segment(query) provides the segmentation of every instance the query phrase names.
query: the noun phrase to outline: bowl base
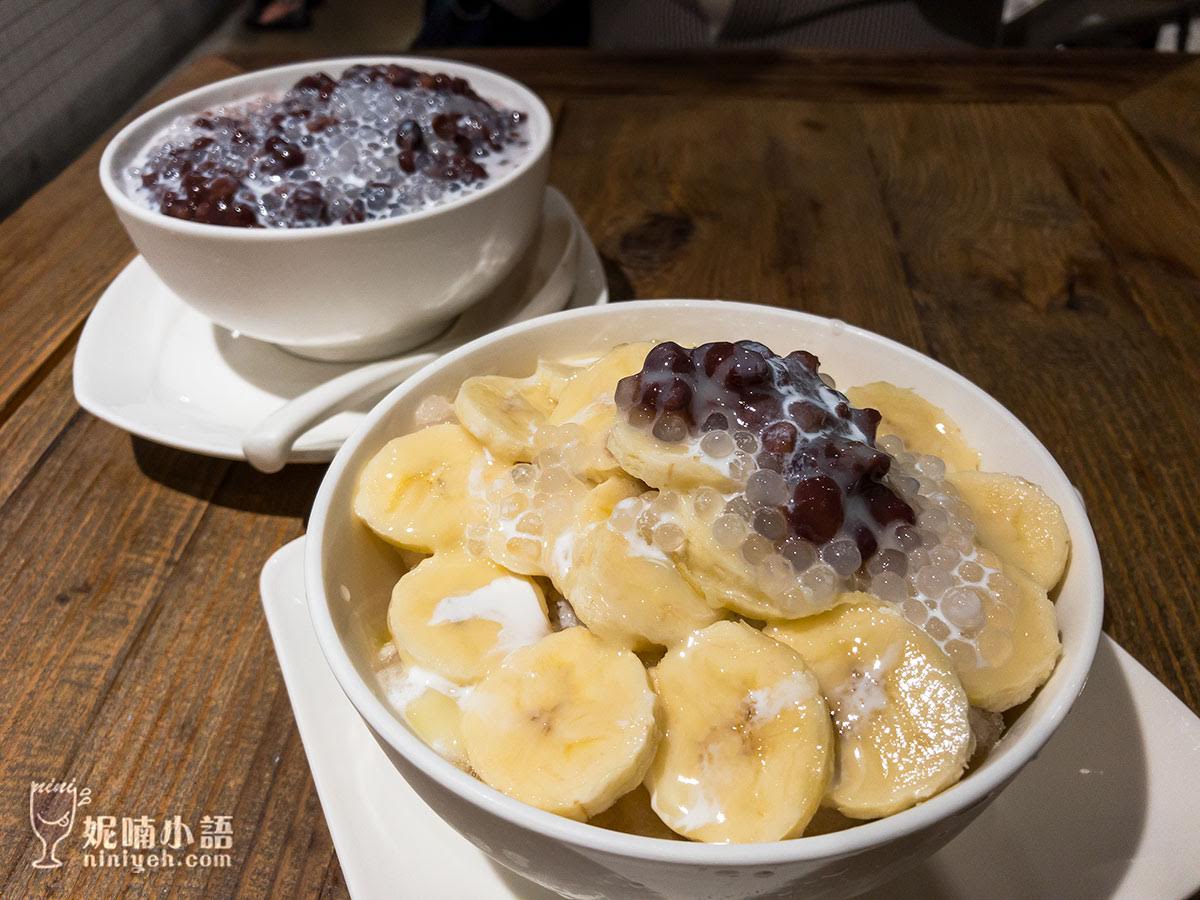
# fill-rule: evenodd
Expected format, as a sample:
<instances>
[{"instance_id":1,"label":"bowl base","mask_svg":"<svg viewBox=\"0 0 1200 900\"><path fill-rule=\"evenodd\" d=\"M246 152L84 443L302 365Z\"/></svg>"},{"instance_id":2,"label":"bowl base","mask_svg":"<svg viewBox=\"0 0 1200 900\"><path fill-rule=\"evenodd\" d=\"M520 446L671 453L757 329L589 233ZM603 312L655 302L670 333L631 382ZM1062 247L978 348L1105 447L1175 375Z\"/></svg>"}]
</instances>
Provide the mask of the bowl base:
<instances>
[{"instance_id":1,"label":"bowl base","mask_svg":"<svg viewBox=\"0 0 1200 900\"><path fill-rule=\"evenodd\" d=\"M407 329L402 332L350 342L326 345L293 345L281 343L274 345L291 354L308 359L326 362L367 362L396 356L403 352L418 348L444 333L456 320L457 316L437 321L431 325L416 331Z\"/></svg>"}]
</instances>

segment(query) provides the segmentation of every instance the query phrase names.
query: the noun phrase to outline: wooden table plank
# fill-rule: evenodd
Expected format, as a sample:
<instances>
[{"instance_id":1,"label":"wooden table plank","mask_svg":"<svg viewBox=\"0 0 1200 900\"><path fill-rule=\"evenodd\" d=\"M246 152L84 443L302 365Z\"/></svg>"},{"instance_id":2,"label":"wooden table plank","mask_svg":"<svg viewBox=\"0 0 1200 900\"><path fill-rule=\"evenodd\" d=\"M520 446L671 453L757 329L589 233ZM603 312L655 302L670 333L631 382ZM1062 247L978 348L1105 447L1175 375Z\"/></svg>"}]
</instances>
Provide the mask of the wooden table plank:
<instances>
[{"instance_id":1,"label":"wooden table plank","mask_svg":"<svg viewBox=\"0 0 1200 900\"><path fill-rule=\"evenodd\" d=\"M1121 101L1118 106L1119 112L1150 151L1149 156L1169 174L1176 188L1189 199L1196 210L1200 210L1200 61L1193 61Z\"/></svg>"},{"instance_id":2,"label":"wooden table plank","mask_svg":"<svg viewBox=\"0 0 1200 900\"><path fill-rule=\"evenodd\" d=\"M840 318L921 347L922 337L883 210L858 119L845 106L770 99L749 105L733 99L580 97L568 101L563 116L565 127L556 144L552 179L574 203L607 264L616 297L717 297L778 305ZM736 143L737 153L715 153L709 139L724 147ZM756 118L772 122L772 130L755 129ZM681 141L687 135L706 135L705 140ZM606 173L598 184L592 173Z\"/></svg>"}]
</instances>

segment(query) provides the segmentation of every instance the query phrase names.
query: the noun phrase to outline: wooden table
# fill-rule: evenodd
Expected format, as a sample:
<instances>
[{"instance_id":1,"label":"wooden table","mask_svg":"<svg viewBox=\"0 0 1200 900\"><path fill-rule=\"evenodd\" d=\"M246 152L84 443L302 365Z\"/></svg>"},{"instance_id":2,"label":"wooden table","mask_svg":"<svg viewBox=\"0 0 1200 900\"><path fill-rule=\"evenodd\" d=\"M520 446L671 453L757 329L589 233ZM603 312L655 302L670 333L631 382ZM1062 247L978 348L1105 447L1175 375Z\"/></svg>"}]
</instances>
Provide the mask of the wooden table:
<instances>
[{"instance_id":1,"label":"wooden table","mask_svg":"<svg viewBox=\"0 0 1200 900\"><path fill-rule=\"evenodd\" d=\"M949 364L1005 403L1051 448L1086 499L1100 542L1108 588L1106 629L1192 707L1200 711L1200 516L1195 472L1200 434L1200 64L1173 56L1068 54L923 57L834 55L599 57L560 51L461 53L525 80L544 95L558 120L552 180L576 205L604 257L615 298L693 296L744 299L836 316L902 341ZM0 226L0 649L2 771L0 895L112 896L129 886L135 893L339 895L346 893L257 600L258 570L275 549L300 533L323 467L297 465L274 477L134 439L80 411L70 390L73 349L88 309L133 253L94 176L101 142ZM37 871L26 807L30 780L73 779L93 792L84 814L200 820L203 815L233 815L231 866L146 872L82 867L77 823L60 870ZM163 96L277 60L209 58L179 73Z\"/></svg>"}]
</instances>

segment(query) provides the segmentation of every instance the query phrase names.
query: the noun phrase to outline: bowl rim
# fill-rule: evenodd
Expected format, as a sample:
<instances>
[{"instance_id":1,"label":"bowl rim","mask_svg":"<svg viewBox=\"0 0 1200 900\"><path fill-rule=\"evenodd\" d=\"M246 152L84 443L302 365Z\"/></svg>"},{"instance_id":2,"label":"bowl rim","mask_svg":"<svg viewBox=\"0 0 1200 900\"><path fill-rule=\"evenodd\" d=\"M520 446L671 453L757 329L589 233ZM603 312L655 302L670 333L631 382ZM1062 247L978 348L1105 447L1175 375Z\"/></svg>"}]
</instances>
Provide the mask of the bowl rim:
<instances>
[{"instance_id":1,"label":"bowl rim","mask_svg":"<svg viewBox=\"0 0 1200 900\"><path fill-rule=\"evenodd\" d=\"M500 190L539 164L548 153L553 137L553 119L546 105L534 91L522 83L493 69L454 60L415 56L387 55L369 55L324 58L255 70L207 84L165 101L140 115L117 132L105 147L99 162L99 178L106 195L120 214L129 216L145 224L191 236L230 237L254 241L313 240L332 235L362 234L368 231L418 222L449 213ZM356 64L397 64L419 69L439 71L469 79L493 79L502 82L520 98L531 120L537 119L538 138L530 142L529 152L513 167L474 191L428 208L377 220L310 228L240 228L174 218L139 204L128 194L112 171L115 156L126 149L132 136L155 120L162 120L159 127L166 127L167 121L187 113L204 111L204 98L242 84L247 85L247 96L254 96L253 84L266 79L329 69L343 69Z\"/></svg>"},{"instance_id":2,"label":"bowl rim","mask_svg":"<svg viewBox=\"0 0 1200 900\"><path fill-rule=\"evenodd\" d=\"M498 341L543 327L547 321L626 313L665 306L687 312L721 309L730 314L752 306L761 311L764 305L721 300L667 299L627 302L607 307L564 311L513 325L483 336L442 357L394 389L374 407L336 455L320 484L309 518L304 566L307 604L320 647L341 688L377 736L422 773L463 800L518 827L588 850L651 862L685 865L738 866L776 865L819 860L865 851L937 824L994 796L1044 745L1064 719L1084 685L1099 640L1103 613L1103 576L1095 537L1080 496L1073 490L1067 501L1085 524L1084 534L1072 534L1071 565L1081 567L1095 587L1080 628L1080 651L1069 660L1060 658L1054 674L1060 678L1057 700L1010 745L1012 749L989 768L974 773L913 808L834 833L768 842L740 844L710 844L631 835L556 816L515 800L455 766L411 733L361 678L339 638L331 614L323 577L325 530L336 488L349 473L350 460L384 417L409 393L427 378ZM1067 484L1072 484L1048 450L1013 413L965 377L925 354L871 331L817 315L775 307L767 307L804 321L839 327L919 357L940 376L966 386L986 398L1010 425L1033 441Z\"/></svg>"}]
</instances>

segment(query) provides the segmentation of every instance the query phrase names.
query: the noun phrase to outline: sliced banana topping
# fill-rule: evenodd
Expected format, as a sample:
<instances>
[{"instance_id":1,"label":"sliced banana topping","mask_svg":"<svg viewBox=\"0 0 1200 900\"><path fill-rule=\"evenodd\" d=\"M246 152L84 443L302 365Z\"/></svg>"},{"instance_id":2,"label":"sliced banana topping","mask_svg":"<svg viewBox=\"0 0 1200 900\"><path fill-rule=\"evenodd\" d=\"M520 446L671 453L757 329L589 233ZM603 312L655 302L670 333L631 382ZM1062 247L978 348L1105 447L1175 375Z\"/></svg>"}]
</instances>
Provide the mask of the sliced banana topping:
<instances>
[{"instance_id":1,"label":"sliced banana topping","mask_svg":"<svg viewBox=\"0 0 1200 900\"><path fill-rule=\"evenodd\" d=\"M413 732L440 755L461 768L467 769L468 764L461 734L461 700L470 694L471 688L452 682L433 672L405 662L400 658L394 644L390 643L381 648L377 661L377 677L388 701L395 710L402 715Z\"/></svg>"},{"instance_id":2,"label":"sliced banana topping","mask_svg":"<svg viewBox=\"0 0 1200 900\"><path fill-rule=\"evenodd\" d=\"M404 548L427 553L455 546L463 542L465 524L482 518L481 486L491 473L492 463L483 446L468 432L457 424L447 423L428 427L390 441L365 466L359 480L354 500L355 514L383 539Z\"/></svg>"},{"instance_id":3,"label":"sliced banana topping","mask_svg":"<svg viewBox=\"0 0 1200 900\"><path fill-rule=\"evenodd\" d=\"M1000 556L1007 563L1025 570L1044 590L1051 590L1061 579L1066 566L1069 550L1069 535L1061 509L1040 487L1018 476L996 473L971 471L952 473L946 476L970 509L976 524L978 542Z\"/></svg>"},{"instance_id":4,"label":"sliced banana topping","mask_svg":"<svg viewBox=\"0 0 1200 900\"><path fill-rule=\"evenodd\" d=\"M1002 603L987 605L985 622L975 639L979 654L963 658L953 657L958 674L972 704L985 710L999 712L1023 703L1049 678L1061 653L1055 608L1044 589L1018 568L1005 567L999 589Z\"/></svg>"},{"instance_id":5,"label":"sliced banana topping","mask_svg":"<svg viewBox=\"0 0 1200 900\"><path fill-rule=\"evenodd\" d=\"M475 376L463 382L454 402L454 411L463 426L500 459L508 461L531 461L536 453L538 431L546 424L546 415L534 405L523 391L521 380L500 376Z\"/></svg>"},{"instance_id":6,"label":"sliced banana topping","mask_svg":"<svg viewBox=\"0 0 1200 900\"><path fill-rule=\"evenodd\" d=\"M656 700L644 668L634 653L609 644L581 626L558 632L511 654L498 669L477 685L464 709L462 732L470 764L482 780L503 793L541 809L581 821L602 812L641 783L660 739L655 714Z\"/></svg>"},{"instance_id":7,"label":"sliced banana topping","mask_svg":"<svg viewBox=\"0 0 1200 900\"><path fill-rule=\"evenodd\" d=\"M663 712L664 738L646 779L655 813L673 830L692 839L713 842L751 842L776 840L799 835L815 812L830 778L834 733L816 680L797 653L742 622L717 622L666 654L653 673Z\"/></svg>"},{"instance_id":8,"label":"sliced banana topping","mask_svg":"<svg viewBox=\"0 0 1200 900\"><path fill-rule=\"evenodd\" d=\"M689 635L721 617L684 578L660 545L664 532L678 526L672 524L669 511L663 511L651 529L644 514L654 506L654 499L630 496L618 502L607 517L583 527L574 533L569 564L557 566L561 588L580 620L598 635L635 650L674 645Z\"/></svg>"},{"instance_id":9,"label":"sliced banana topping","mask_svg":"<svg viewBox=\"0 0 1200 900\"><path fill-rule=\"evenodd\" d=\"M515 649L535 642L550 632L545 600L540 587L531 579L513 574L487 560L475 558L459 550L435 554L406 573L395 586L388 612L388 622L392 638L402 658L460 684L468 684L485 676Z\"/></svg>"},{"instance_id":10,"label":"sliced banana topping","mask_svg":"<svg viewBox=\"0 0 1200 900\"><path fill-rule=\"evenodd\" d=\"M563 390L554 411L549 417L549 425L559 433L551 439L568 447L568 461L576 474L599 481L620 471L620 467L607 448L609 433L616 416L614 397L617 381L641 369L646 354L653 345L649 341L619 345L575 374Z\"/></svg>"},{"instance_id":11,"label":"sliced banana topping","mask_svg":"<svg viewBox=\"0 0 1200 900\"><path fill-rule=\"evenodd\" d=\"M966 441L959 427L945 411L926 400L912 390L881 381L847 389L846 395L855 407L876 409L883 417L878 427L877 435L896 435L911 450L916 453L936 456L942 459L949 470L973 470L979 468L979 454Z\"/></svg>"},{"instance_id":12,"label":"sliced banana topping","mask_svg":"<svg viewBox=\"0 0 1200 900\"><path fill-rule=\"evenodd\" d=\"M653 434L616 417L609 432L607 447L622 469L656 488L684 491L707 485L722 491L732 491L739 487L744 479L738 480L736 466L731 470L737 459L732 452L720 459L705 453L700 448L700 442L669 443L656 439Z\"/></svg>"},{"instance_id":13,"label":"sliced banana topping","mask_svg":"<svg viewBox=\"0 0 1200 900\"><path fill-rule=\"evenodd\" d=\"M882 605L865 593L843 597L843 604L824 614L769 627L766 633L797 650L816 675L837 727L837 767L826 801L845 816L858 819L875 818L892 814L934 795L959 779L967 764L971 746L968 700L950 662L931 639L890 608Z\"/></svg>"}]
</instances>

